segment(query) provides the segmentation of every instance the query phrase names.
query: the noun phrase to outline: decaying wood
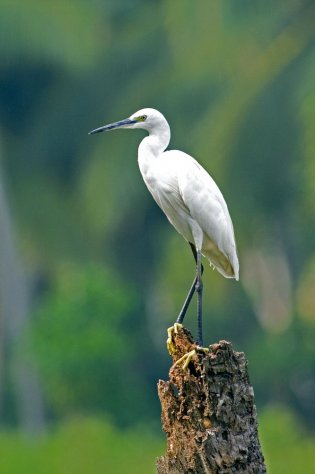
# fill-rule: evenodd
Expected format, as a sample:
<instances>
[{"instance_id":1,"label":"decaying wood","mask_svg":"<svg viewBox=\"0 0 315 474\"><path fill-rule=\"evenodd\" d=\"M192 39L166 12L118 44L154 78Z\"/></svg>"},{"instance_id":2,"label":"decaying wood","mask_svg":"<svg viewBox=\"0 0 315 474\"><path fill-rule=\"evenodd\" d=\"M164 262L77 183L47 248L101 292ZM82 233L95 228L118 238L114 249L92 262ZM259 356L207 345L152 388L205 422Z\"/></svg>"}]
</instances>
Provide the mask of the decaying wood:
<instances>
[{"instance_id":1,"label":"decaying wood","mask_svg":"<svg viewBox=\"0 0 315 474\"><path fill-rule=\"evenodd\" d=\"M267 473L258 437L256 409L254 403L254 393L249 381L245 353L235 352L229 342L221 341L209 347L209 352L198 351L185 370L182 362L171 367L168 382L160 380L158 384L158 391L162 409L162 425L167 438L167 447L166 454L157 460L157 474L224 474L237 473L258 474ZM174 352L173 359L174 363L186 353L196 348L191 335L186 329L182 328L173 336Z\"/></svg>"}]
</instances>

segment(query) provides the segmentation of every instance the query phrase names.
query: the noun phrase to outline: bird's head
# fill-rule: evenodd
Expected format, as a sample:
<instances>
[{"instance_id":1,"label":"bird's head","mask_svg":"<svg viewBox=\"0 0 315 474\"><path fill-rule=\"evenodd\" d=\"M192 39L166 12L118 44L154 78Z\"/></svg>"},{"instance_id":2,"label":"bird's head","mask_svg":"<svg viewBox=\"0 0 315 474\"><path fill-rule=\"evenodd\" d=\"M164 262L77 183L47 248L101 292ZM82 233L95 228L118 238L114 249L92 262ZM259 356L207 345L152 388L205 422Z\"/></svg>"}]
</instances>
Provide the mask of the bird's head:
<instances>
[{"instance_id":1,"label":"bird's head","mask_svg":"<svg viewBox=\"0 0 315 474\"><path fill-rule=\"evenodd\" d=\"M148 130L149 132L160 129L161 127L165 127L165 123L168 126L167 122L163 115L158 111L154 109L150 108L145 108L138 111L133 114L128 118L103 126L89 132L89 134L100 133L100 132L112 130L118 128L122 128L133 129L138 128Z\"/></svg>"}]
</instances>

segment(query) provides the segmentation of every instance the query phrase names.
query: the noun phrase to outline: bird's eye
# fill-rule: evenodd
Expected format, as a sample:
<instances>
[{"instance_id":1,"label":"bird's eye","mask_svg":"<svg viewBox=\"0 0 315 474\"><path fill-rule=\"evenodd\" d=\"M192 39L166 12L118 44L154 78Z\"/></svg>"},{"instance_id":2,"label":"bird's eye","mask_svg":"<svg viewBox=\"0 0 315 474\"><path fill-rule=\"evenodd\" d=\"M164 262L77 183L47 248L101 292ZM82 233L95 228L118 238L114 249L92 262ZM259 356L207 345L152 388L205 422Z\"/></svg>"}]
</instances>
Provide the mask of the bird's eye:
<instances>
[{"instance_id":1,"label":"bird's eye","mask_svg":"<svg viewBox=\"0 0 315 474\"><path fill-rule=\"evenodd\" d=\"M139 121L144 122L147 118L147 116L145 115L141 115L143 116L139 116L138 119Z\"/></svg>"}]
</instances>

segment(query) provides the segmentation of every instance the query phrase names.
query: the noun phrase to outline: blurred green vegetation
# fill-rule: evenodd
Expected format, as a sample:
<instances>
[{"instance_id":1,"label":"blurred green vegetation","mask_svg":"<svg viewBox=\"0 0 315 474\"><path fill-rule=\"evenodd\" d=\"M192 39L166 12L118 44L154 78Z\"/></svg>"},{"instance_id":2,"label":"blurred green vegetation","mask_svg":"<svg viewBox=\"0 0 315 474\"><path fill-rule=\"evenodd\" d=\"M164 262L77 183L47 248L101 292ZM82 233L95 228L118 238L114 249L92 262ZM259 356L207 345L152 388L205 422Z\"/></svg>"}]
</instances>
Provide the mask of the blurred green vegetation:
<instances>
[{"instance_id":1,"label":"blurred green vegetation","mask_svg":"<svg viewBox=\"0 0 315 474\"><path fill-rule=\"evenodd\" d=\"M105 407L115 422L124 425L147 418L151 410L149 395L153 397L153 390L146 388L146 377L143 371L134 369L138 367L138 348L141 342L135 321L138 309L136 295L114 275L113 271L109 273L105 268L91 264L84 267L72 264L67 264L58 269L55 288L43 299L39 308L34 314L34 326L30 336L31 343L36 349L38 364L43 378L46 397L52 413L56 416L66 415L69 411L86 410L97 411Z\"/></svg>"},{"instance_id":2,"label":"blurred green vegetation","mask_svg":"<svg viewBox=\"0 0 315 474\"><path fill-rule=\"evenodd\" d=\"M56 427L54 431L47 435L35 440L24 438L22 433L6 432L0 433L1 472L8 474L23 474L27 473L38 474L84 474L88 473L95 474L102 472L114 473L147 474L154 471L155 458L162 452L163 444L161 440L151 435L147 429L135 429L131 431L119 431L103 420L95 418L82 418L78 417L65 421Z\"/></svg>"},{"instance_id":3,"label":"blurred green vegetation","mask_svg":"<svg viewBox=\"0 0 315 474\"><path fill-rule=\"evenodd\" d=\"M24 2L0 0L0 330L0 421L3 427L0 443L1 473L25 473L29 462L31 472L71 472L70 464L83 471L95 460L95 471L126 472L124 465L107 466L123 439L134 460L141 458L146 473L163 446L158 435L159 405L156 393L156 381L167 376L169 360L165 347L166 329L175 319L195 272L189 249L168 223L144 186L136 163L137 147L144 133L124 131L90 137L86 132L100 125L124 118L142 107L155 107L167 116L172 131L171 148L182 149L197 158L216 180L228 202L235 228L241 266L240 283L229 281L205 268L205 343L225 338L232 341L235 348L246 352L261 420L261 430L270 472L291 474L299 459L299 471L310 472L312 437L315 427L315 237L315 138L315 57L314 2L310 0L223 1L217 2L182 0L98 0L34 1ZM44 429L49 421L57 428L37 442L23 439L28 428ZM195 312L192 306L185 322L195 332ZM95 421L100 413L108 422ZM140 454L137 435L143 440ZM271 408L278 403L287 409ZM142 436L150 430L152 439Z\"/></svg>"},{"instance_id":4,"label":"blurred green vegetation","mask_svg":"<svg viewBox=\"0 0 315 474\"><path fill-rule=\"evenodd\" d=\"M267 465L268 473L273 474L294 474L298 472L313 472L315 468L315 460L313 455L315 444L315 438L310 436L301 425L296 416L282 405L277 406L269 406L263 413L260 419L260 434Z\"/></svg>"},{"instance_id":5,"label":"blurred green vegetation","mask_svg":"<svg viewBox=\"0 0 315 474\"><path fill-rule=\"evenodd\" d=\"M50 433L35 440L26 438L22 433L9 431L0 433L0 446L1 470L7 474L24 474L28 472L35 474L84 474L88 472L92 474L103 472L114 473L147 474L155 472L154 460L164 452L164 441L149 431L147 427L137 427L130 430L119 430L101 418L74 417L58 424ZM299 472L314 472L315 466L315 460L313 455L315 447L315 438L307 435L297 419L285 406L270 406L263 411L260 417L260 434L263 445L268 473L273 474L295 474Z\"/></svg>"}]
</instances>

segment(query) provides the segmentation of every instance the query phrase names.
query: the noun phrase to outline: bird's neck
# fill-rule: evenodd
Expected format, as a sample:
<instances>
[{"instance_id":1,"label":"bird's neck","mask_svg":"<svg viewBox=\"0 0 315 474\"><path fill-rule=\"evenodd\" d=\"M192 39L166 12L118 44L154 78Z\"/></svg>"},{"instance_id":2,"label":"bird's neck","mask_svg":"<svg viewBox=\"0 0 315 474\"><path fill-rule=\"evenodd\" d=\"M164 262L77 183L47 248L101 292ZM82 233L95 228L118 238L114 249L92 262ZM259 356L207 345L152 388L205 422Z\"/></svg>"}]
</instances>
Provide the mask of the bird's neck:
<instances>
[{"instance_id":1,"label":"bird's neck","mask_svg":"<svg viewBox=\"0 0 315 474\"><path fill-rule=\"evenodd\" d=\"M152 158L157 157L165 151L170 141L170 127L166 121L162 126L151 131L149 131L149 135L142 140L139 146L138 153L139 159L144 156L149 158L150 157Z\"/></svg>"}]
</instances>

